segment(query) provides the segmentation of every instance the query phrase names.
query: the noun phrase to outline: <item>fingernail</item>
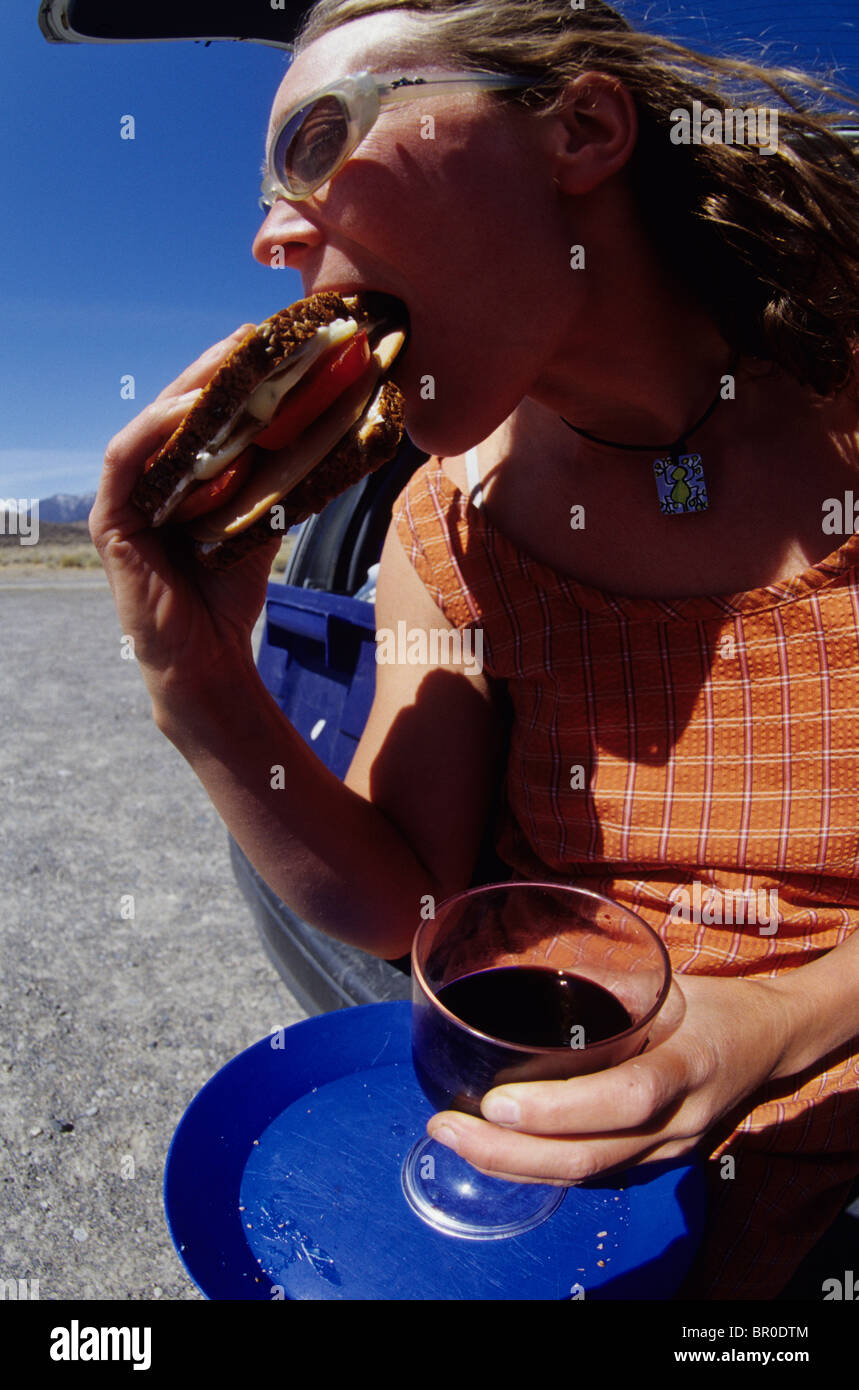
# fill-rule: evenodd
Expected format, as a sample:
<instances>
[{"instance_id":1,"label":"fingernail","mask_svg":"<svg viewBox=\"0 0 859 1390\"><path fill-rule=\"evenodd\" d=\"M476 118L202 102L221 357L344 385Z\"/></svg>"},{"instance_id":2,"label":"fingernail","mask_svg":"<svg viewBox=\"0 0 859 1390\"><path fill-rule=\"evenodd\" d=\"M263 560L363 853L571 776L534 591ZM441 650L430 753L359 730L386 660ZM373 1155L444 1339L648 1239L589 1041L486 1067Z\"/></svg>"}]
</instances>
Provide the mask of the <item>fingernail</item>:
<instances>
[{"instance_id":1,"label":"fingernail","mask_svg":"<svg viewBox=\"0 0 859 1390\"><path fill-rule=\"evenodd\" d=\"M459 1143L457 1134L448 1126L442 1126L433 1131L431 1137L440 1143L450 1148L455 1152L459 1153Z\"/></svg>"},{"instance_id":2,"label":"fingernail","mask_svg":"<svg viewBox=\"0 0 859 1390\"><path fill-rule=\"evenodd\" d=\"M511 1098L499 1095L488 1099L482 1107L483 1116L492 1122L503 1125L516 1124L521 1120L521 1113L519 1105Z\"/></svg>"}]
</instances>

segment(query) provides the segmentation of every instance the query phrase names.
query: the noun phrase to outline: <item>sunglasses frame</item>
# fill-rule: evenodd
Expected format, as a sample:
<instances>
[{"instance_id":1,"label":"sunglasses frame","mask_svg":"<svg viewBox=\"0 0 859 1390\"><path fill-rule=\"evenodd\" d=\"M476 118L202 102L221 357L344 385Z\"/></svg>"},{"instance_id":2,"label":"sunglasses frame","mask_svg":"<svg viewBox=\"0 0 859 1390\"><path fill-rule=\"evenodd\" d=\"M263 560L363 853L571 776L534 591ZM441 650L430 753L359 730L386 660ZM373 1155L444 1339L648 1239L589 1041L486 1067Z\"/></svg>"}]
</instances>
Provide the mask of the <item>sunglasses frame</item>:
<instances>
[{"instance_id":1,"label":"sunglasses frame","mask_svg":"<svg viewBox=\"0 0 859 1390\"><path fill-rule=\"evenodd\" d=\"M280 120L268 148L259 206L266 212L280 199L297 202L304 200L336 174L373 127L383 107L434 94L453 86L465 91L484 91L523 88L533 85L531 80L502 74L480 73L425 78L363 72L346 76L313 92L289 109ZM286 154L309 110L324 96L339 99L346 121L348 132L344 147L336 162L319 179L310 183L293 181L289 187L279 169L284 171Z\"/></svg>"}]
</instances>

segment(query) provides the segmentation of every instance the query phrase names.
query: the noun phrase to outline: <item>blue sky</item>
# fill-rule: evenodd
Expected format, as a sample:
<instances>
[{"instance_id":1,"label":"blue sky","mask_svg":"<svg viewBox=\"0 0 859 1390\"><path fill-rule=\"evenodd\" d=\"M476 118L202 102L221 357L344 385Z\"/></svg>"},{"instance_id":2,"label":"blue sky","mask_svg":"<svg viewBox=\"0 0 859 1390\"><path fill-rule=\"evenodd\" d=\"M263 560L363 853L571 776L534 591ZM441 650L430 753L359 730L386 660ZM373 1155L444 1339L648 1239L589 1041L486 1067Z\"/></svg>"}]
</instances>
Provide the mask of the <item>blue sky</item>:
<instances>
[{"instance_id":1,"label":"blue sky","mask_svg":"<svg viewBox=\"0 0 859 1390\"><path fill-rule=\"evenodd\" d=\"M106 441L205 347L244 321L259 320L301 295L299 276L259 266L250 255L250 243L262 217L257 206L260 165L270 102L288 62L284 52L258 45L173 43L67 46L46 44L37 27L38 0L4 0L0 17L0 125L3 129L0 288L3 323L0 362L0 497L94 490ZM135 376L136 400L120 399L120 378L127 372ZM121 116L135 116L135 140L120 139Z\"/></svg>"},{"instance_id":2,"label":"blue sky","mask_svg":"<svg viewBox=\"0 0 859 1390\"><path fill-rule=\"evenodd\" d=\"M301 295L299 276L256 265L249 248L261 217L256 203L268 108L287 63L286 53L259 45L175 43L48 45L37 28L38 0L2 0L0 51L0 126L3 130L0 283L0 497L34 497L95 489L106 441L204 348L243 321L258 321ZM853 81L859 85L859 5L856 0L748 0L710 0L700 5L625 5L627 13L673 11L670 28L705 46L719 11L733 11L732 31L777 40L774 59L812 62L819 56L851 61ZM119 380L129 372L135 377L136 399L122 400ZM136 139L120 139L121 117L135 118Z\"/></svg>"}]
</instances>

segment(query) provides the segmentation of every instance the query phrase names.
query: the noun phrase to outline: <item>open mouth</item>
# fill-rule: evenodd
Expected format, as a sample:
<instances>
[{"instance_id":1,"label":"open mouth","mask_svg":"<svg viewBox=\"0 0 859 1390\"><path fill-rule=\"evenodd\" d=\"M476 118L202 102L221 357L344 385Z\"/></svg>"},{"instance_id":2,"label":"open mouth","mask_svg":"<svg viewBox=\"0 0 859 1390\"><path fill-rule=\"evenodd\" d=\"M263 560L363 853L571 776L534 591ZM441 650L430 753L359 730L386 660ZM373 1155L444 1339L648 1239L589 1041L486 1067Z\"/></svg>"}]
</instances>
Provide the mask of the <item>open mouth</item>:
<instances>
[{"instance_id":1,"label":"open mouth","mask_svg":"<svg viewBox=\"0 0 859 1390\"><path fill-rule=\"evenodd\" d=\"M376 324L392 330L397 328L405 334L404 350L408 346L410 331L410 319L408 307L402 299L387 292L354 286L348 287L327 286L324 288L340 295L344 302L348 305L354 296L360 294L361 300Z\"/></svg>"},{"instance_id":2,"label":"open mouth","mask_svg":"<svg viewBox=\"0 0 859 1390\"><path fill-rule=\"evenodd\" d=\"M388 329L397 329L405 334L404 349L408 346L410 327L409 311L404 301L386 292L378 291L362 291L362 299L373 319ZM349 293L343 295L344 301L349 302Z\"/></svg>"}]
</instances>

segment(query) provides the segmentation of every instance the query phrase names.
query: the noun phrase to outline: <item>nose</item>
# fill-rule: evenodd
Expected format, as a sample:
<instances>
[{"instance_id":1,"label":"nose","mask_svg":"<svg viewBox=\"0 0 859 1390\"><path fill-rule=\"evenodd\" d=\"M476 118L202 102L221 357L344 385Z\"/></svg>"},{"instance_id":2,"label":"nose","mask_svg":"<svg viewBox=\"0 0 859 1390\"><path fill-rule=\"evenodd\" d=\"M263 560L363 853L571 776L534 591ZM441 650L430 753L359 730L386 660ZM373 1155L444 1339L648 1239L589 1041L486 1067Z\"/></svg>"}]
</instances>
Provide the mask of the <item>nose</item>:
<instances>
[{"instance_id":1,"label":"nose","mask_svg":"<svg viewBox=\"0 0 859 1390\"><path fill-rule=\"evenodd\" d=\"M268 212L265 219L253 241L252 254L259 263L268 267L299 269L301 258L305 251L319 246L323 239L323 232L307 216L302 203L295 203L281 197Z\"/></svg>"}]
</instances>

